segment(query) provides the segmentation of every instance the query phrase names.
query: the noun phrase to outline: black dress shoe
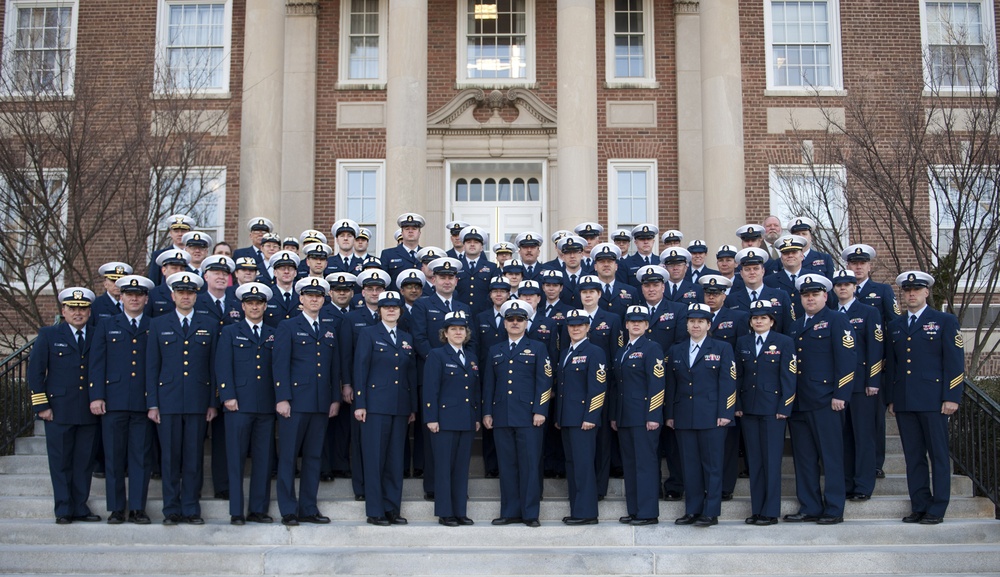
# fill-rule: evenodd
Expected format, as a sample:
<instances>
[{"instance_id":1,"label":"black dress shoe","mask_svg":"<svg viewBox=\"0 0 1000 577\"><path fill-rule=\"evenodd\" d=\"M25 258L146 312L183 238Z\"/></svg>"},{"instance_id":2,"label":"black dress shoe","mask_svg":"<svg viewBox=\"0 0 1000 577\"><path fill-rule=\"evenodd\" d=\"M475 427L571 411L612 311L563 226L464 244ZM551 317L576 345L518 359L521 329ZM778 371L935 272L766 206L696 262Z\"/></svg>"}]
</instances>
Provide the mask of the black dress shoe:
<instances>
[{"instance_id":1,"label":"black dress shoe","mask_svg":"<svg viewBox=\"0 0 1000 577\"><path fill-rule=\"evenodd\" d=\"M411 473L409 469L405 469L403 473L403 477L404 479L411 478Z\"/></svg>"},{"instance_id":2,"label":"black dress shoe","mask_svg":"<svg viewBox=\"0 0 1000 577\"><path fill-rule=\"evenodd\" d=\"M614 478L624 478L624 469L621 467L613 467L610 472L610 476Z\"/></svg>"},{"instance_id":3,"label":"black dress shoe","mask_svg":"<svg viewBox=\"0 0 1000 577\"><path fill-rule=\"evenodd\" d=\"M206 523L201 516L195 515L190 515L185 518L185 523L193 525L203 525Z\"/></svg>"},{"instance_id":4,"label":"black dress shoe","mask_svg":"<svg viewBox=\"0 0 1000 577\"><path fill-rule=\"evenodd\" d=\"M247 517L247 521L255 523L259 523L266 524L273 523L274 519L269 515L265 513L261 513L251 512Z\"/></svg>"},{"instance_id":5,"label":"black dress shoe","mask_svg":"<svg viewBox=\"0 0 1000 577\"><path fill-rule=\"evenodd\" d=\"M880 479L885 478L885 473L883 469L877 468L876 471L876 478Z\"/></svg>"},{"instance_id":6,"label":"black dress shoe","mask_svg":"<svg viewBox=\"0 0 1000 577\"><path fill-rule=\"evenodd\" d=\"M553 470L545 470L543 474L544 478L548 479L552 479L556 478L556 472Z\"/></svg>"},{"instance_id":7,"label":"black dress shoe","mask_svg":"<svg viewBox=\"0 0 1000 577\"><path fill-rule=\"evenodd\" d=\"M605 500L605 495L598 495L598 499L597 499L599 502Z\"/></svg>"},{"instance_id":8,"label":"black dress shoe","mask_svg":"<svg viewBox=\"0 0 1000 577\"><path fill-rule=\"evenodd\" d=\"M72 519L73 521L88 522L99 522L102 520L101 516L92 513L85 515L73 516Z\"/></svg>"},{"instance_id":9,"label":"black dress shoe","mask_svg":"<svg viewBox=\"0 0 1000 577\"><path fill-rule=\"evenodd\" d=\"M380 526L389 526L390 524L388 519L384 517L373 517L369 516L365 521L369 524Z\"/></svg>"},{"instance_id":10,"label":"black dress shoe","mask_svg":"<svg viewBox=\"0 0 1000 577\"><path fill-rule=\"evenodd\" d=\"M683 516L675 520L675 525L691 525L695 523L699 516L692 514L686 514Z\"/></svg>"},{"instance_id":11,"label":"black dress shoe","mask_svg":"<svg viewBox=\"0 0 1000 577\"><path fill-rule=\"evenodd\" d=\"M219 491L215 492L214 497L217 499L224 500L228 500L230 495L230 493L227 489L223 491Z\"/></svg>"},{"instance_id":12,"label":"black dress shoe","mask_svg":"<svg viewBox=\"0 0 1000 577\"><path fill-rule=\"evenodd\" d=\"M487 471L486 470L485 476L488 478L497 478L499 475L499 471L496 469L491 469Z\"/></svg>"},{"instance_id":13,"label":"black dress shoe","mask_svg":"<svg viewBox=\"0 0 1000 577\"><path fill-rule=\"evenodd\" d=\"M154 480L160 480L162 477L161 473L157 472L153 472L152 474L151 472L151 479Z\"/></svg>"},{"instance_id":14,"label":"black dress shoe","mask_svg":"<svg viewBox=\"0 0 1000 577\"><path fill-rule=\"evenodd\" d=\"M594 525L598 524L598 518L584 518L570 517L563 520L564 523L569 526L588 525Z\"/></svg>"},{"instance_id":15,"label":"black dress shoe","mask_svg":"<svg viewBox=\"0 0 1000 577\"><path fill-rule=\"evenodd\" d=\"M334 481L334 478L333 474L324 474L320 476L320 481L325 482L330 482Z\"/></svg>"},{"instance_id":16,"label":"black dress shoe","mask_svg":"<svg viewBox=\"0 0 1000 577\"><path fill-rule=\"evenodd\" d=\"M632 520L629 524L632 526L640 526L653 525L658 524L658 518L647 518L645 519L637 518Z\"/></svg>"},{"instance_id":17,"label":"black dress shoe","mask_svg":"<svg viewBox=\"0 0 1000 577\"><path fill-rule=\"evenodd\" d=\"M943 517L929 514L925 514L918 524L931 525L935 525L939 524L943 522Z\"/></svg>"},{"instance_id":18,"label":"black dress shoe","mask_svg":"<svg viewBox=\"0 0 1000 577\"><path fill-rule=\"evenodd\" d=\"M788 514L783 517L784 521L789 522L816 522L821 517L814 515L810 515L802 513L798 513L794 514Z\"/></svg>"},{"instance_id":19,"label":"black dress shoe","mask_svg":"<svg viewBox=\"0 0 1000 577\"><path fill-rule=\"evenodd\" d=\"M241 515L231 516L231 525L241 526L245 525L246 521L245 517Z\"/></svg>"},{"instance_id":20,"label":"black dress shoe","mask_svg":"<svg viewBox=\"0 0 1000 577\"><path fill-rule=\"evenodd\" d=\"M778 523L778 517L758 516L758 518L753 525L761 526L774 525Z\"/></svg>"},{"instance_id":21,"label":"black dress shoe","mask_svg":"<svg viewBox=\"0 0 1000 577\"><path fill-rule=\"evenodd\" d=\"M922 520L926 513L913 512L902 519L902 522L907 523L918 523Z\"/></svg>"},{"instance_id":22,"label":"black dress shoe","mask_svg":"<svg viewBox=\"0 0 1000 577\"><path fill-rule=\"evenodd\" d=\"M171 514L166 516L165 516L162 522L163 525L170 526L178 525L185 518L180 515L176 514Z\"/></svg>"},{"instance_id":23,"label":"black dress shoe","mask_svg":"<svg viewBox=\"0 0 1000 577\"><path fill-rule=\"evenodd\" d=\"M408 520L397 513L391 512L386 512L385 516L389 520L390 524L395 525L408 525Z\"/></svg>"},{"instance_id":24,"label":"black dress shoe","mask_svg":"<svg viewBox=\"0 0 1000 577\"><path fill-rule=\"evenodd\" d=\"M528 519L524 520L524 525L528 527L535 528L540 527L540 523L538 519L536 518L531 518L533 519Z\"/></svg>"},{"instance_id":25,"label":"black dress shoe","mask_svg":"<svg viewBox=\"0 0 1000 577\"><path fill-rule=\"evenodd\" d=\"M151 520L144 510L134 510L129 512L128 521L135 524L142 525L146 525L151 524Z\"/></svg>"},{"instance_id":26,"label":"black dress shoe","mask_svg":"<svg viewBox=\"0 0 1000 577\"><path fill-rule=\"evenodd\" d=\"M341 478L351 478L351 472L348 470L336 470L333 472L334 476L334 477Z\"/></svg>"},{"instance_id":27,"label":"black dress shoe","mask_svg":"<svg viewBox=\"0 0 1000 577\"><path fill-rule=\"evenodd\" d=\"M93 477L99 479L105 479L106 476L104 471L94 471L93 473Z\"/></svg>"},{"instance_id":28,"label":"black dress shoe","mask_svg":"<svg viewBox=\"0 0 1000 577\"><path fill-rule=\"evenodd\" d=\"M434 492L425 492L424 495L424 500L427 501L434 501L435 497L435 496Z\"/></svg>"},{"instance_id":29,"label":"black dress shoe","mask_svg":"<svg viewBox=\"0 0 1000 577\"><path fill-rule=\"evenodd\" d=\"M750 517L745 518L745 524L751 525L755 524L760 517L759 515L755 514Z\"/></svg>"},{"instance_id":30,"label":"black dress shoe","mask_svg":"<svg viewBox=\"0 0 1000 577\"><path fill-rule=\"evenodd\" d=\"M618 522L624 524L629 524L636 517L633 515L627 515L619 518Z\"/></svg>"},{"instance_id":31,"label":"black dress shoe","mask_svg":"<svg viewBox=\"0 0 1000 577\"><path fill-rule=\"evenodd\" d=\"M418 469L414 468L412 474L413 478L422 478L423 476L423 471L422 469Z\"/></svg>"},{"instance_id":32,"label":"black dress shoe","mask_svg":"<svg viewBox=\"0 0 1000 577\"><path fill-rule=\"evenodd\" d=\"M500 517L492 520L491 524L497 526L523 523L523 519L519 517Z\"/></svg>"},{"instance_id":33,"label":"black dress shoe","mask_svg":"<svg viewBox=\"0 0 1000 577\"><path fill-rule=\"evenodd\" d=\"M438 523L443 526L452 527L458 527L459 525L458 519L454 517L439 517Z\"/></svg>"},{"instance_id":34,"label":"black dress shoe","mask_svg":"<svg viewBox=\"0 0 1000 577\"><path fill-rule=\"evenodd\" d=\"M694 524L695 526L700 527L707 527L719 524L718 523L718 516L710 516L702 515L697 518Z\"/></svg>"},{"instance_id":35,"label":"black dress shoe","mask_svg":"<svg viewBox=\"0 0 1000 577\"><path fill-rule=\"evenodd\" d=\"M65 516L61 516L56 518L56 523L60 525L68 525L72 523L72 521L71 517Z\"/></svg>"},{"instance_id":36,"label":"black dress shoe","mask_svg":"<svg viewBox=\"0 0 1000 577\"><path fill-rule=\"evenodd\" d=\"M292 514L282 515L281 523L286 526L298 526L299 524L298 520L296 515Z\"/></svg>"},{"instance_id":37,"label":"black dress shoe","mask_svg":"<svg viewBox=\"0 0 1000 577\"><path fill-rule=\"evenodd\" d=\"M123 524L126 519L124 511L114 511L109 515L107 523L110 525L114 525Z\"/></svg>"},{"instance_id":38,"label":"black dress shoe","mask_svg":"<svg viewBox=\"0 0 1000 577\"><path fill-rule=\"evenodd\" d=\"M866 501L870 499L871 495L860 493L855 493L847 497L852 501Z\"/></svg>"},{"instance_id":39,"label":"black dress shoe","mask_svg":"<svg viewBox=\"0 0 1000 577\"><path fill-rule=\"evenodd\" d=\"M355 495L354 500L357 501L365 501L365 495L361 494L357 495Z\"/></svg>"},{"instance_id":40,"label":"black dress shoe","mask_svg":"<svg viewBox=\"0 0 1000 577\"><path fill-rule=\"evenodd\" d=\"M832 516L825 515L816 520L817 525L833 525L838 524L843 522L843 516Z\"/></svg>"},{"instance_id":41,"label":"black dress shoe","mask_svg":"<svg viewBox=\"0 0 1000 577\"><path fill-rule=\"evenodd\" d=\"M733 493L731 492L722 492L721 496L721 500L724 501L731 501L733 498Z\"/></svg>"},{"instance_id":42,"label":"black dress shoe","mask_svg":"<svg viewBox=\"0 0 1000 577\"><path fill-rule=\"evenodd\" d=\"M301 516L296 517L300 523L323 524L328 524L331 522L330 518L318 513L313 515Z\"/></svg>"},{"instance_id":43,"label":"black dress shoe","mask_svg":"<svg viewBox=\"0 0 1000 577\"><path fill-rule=\"evenodd\" d=\"M466 526L470 525L474 525L474 521L470 518L466 516L459 516L461 517L456 517L456 518L460 525Z\"/></svg>"},{"instance_id":44,"label":"black dress shoe","mask_svg":"<svg viewBox=\"0 0 1000 577\"><path fill-rule=\"evenodd\" d=\"M679 491L664 491L664 500L669 501L680 501L683 495Z\"/></svg>"}]
</instances>

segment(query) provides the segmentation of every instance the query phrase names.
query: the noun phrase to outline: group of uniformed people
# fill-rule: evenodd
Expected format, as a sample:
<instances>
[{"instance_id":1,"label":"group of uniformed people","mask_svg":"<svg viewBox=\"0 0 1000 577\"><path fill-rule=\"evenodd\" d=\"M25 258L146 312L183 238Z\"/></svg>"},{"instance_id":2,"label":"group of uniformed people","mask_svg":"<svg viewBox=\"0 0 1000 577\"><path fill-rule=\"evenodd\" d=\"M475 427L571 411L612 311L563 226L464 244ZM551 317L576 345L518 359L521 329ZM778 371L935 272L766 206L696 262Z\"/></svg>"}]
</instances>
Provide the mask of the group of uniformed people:
<instances>
[{"instance_id":1,"label":"group of uniformed people","mask_svg":"<svg viewBox=\"0 0 1000 577\"><path fill-rule=\"evenodd\" d=\"M932 276L916 270L898 276L905 311L899 310L892 288L869 278L875 249L858 243L843 251L844 270L810 245L814 221L796 217L783 236L775 218L738 228L739 246L724 244L715 252L718 270L706 268L707 245L649 224L614 231L601 243L604 227L592 221L552 235L557 258L539 261L542 237L531 230L490 246L497 262L487 260L485 230L461 221L449 222L450 249L419 245L424 218L409 212L398 217L397 244L375 257L366 253L371 233L347 218L332 225L333 247L317 229L281 240L266 217L249 220L251 246L208 256L212 240L186 214L168 217L172 246L154 252L145 278L121 261L101 266L105 294L74 286L58 294L64 323L40 329L29 363L32 404L45 425L57 523L102 520L86 506L99 447L103 449L110 523L151 523L145 509L150 478L163 476L163 524L199 524L205 438L212 438L212 481L217 497L229 499L231 524L268 523L272 476L282 524L330 523L317 507L318 483L349 476L357 500L364 501L368 524L406 524L401 505L403 478L420 477L442 526L467 525L468 480L474 435L481 433L486 477L500 477L500 514L492 523L538 526L544 477L567 478L570 507L566 525L594 525L611 476L624 476L627 514L618 521L633 525L658 524L660 498L686 501L677 525L714 526L742 470L751 480L751 525L775 525L781 510L781 461L787 432L792 444L799 511L784 517L787 522L841 523L846 500L869 500L884 460L886 407L897 416L913 511L903 522L941 523L951 491L946 421L961 399L965 347L955 317L927 306ZM251 460L248 496L242 481L247 458ZM658 236L664 250L652 253Z\"/></svg>"}]
</instances>

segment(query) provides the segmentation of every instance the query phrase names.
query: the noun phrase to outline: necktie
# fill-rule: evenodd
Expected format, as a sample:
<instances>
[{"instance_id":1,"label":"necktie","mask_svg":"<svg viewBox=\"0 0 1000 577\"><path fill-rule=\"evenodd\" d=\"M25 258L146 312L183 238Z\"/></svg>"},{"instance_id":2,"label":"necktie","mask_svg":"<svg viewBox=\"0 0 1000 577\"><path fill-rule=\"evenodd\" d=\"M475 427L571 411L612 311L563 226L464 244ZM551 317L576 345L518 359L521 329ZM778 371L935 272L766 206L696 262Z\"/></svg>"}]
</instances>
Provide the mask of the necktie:
<instances>
[{"instance_id":1,"label":"necktie","mask_svg":"<svg viewBox=\"0 0 1000 577\"><path fill-rule=\"evenodd\" d=\"M466 363L465 358L464 352L460 349L458 352L459 361L463 366L464 367Z\"/></svg>"},{"instance_id":2,"label":"necktie","mask_svg":"<svg viewBox=\"0 0 1000 577\"><path fill-rule=\"evenodd\" d=\"M476 262L477 261L473 260L469 262L469 267L470 271L474 271L474 270L476 266Z\"/></svg>"},{"instance_id":3,"label":"necktie","mask_svg":"<svg viewBox=\"0 0 1000 577\"><path fill-rule=\"evenodd\" d=\"M284 292L284 299L285 305L286 307L290 305L290 293L288 292Z\"/></svg>"},{"instance_id":4,"label":"necktie","mask_svg":"<svg viewBox=\"0 0 1000 577\"><path fill-rule=\"evenodd\" d=\"M396 337L394 329L392 330L390 330L389 334L390 338L394 345L396 344Z\"/></svg>"},{"instance_id":5,"label":"necktie","mask_svg":"<svg viewBox=\"0 0 1000 577\"><path fill-rule=\"evenodd\" d=\"M573 355L575 350L575 347L570 347L567 352L567 355L563 363L563 366L565 366Z\"/></svg>"},{"instance_id":6,"label":"necktie","mask_svg":"<svg viewBox=\"0 0 1000 577\"><path fill-rule=\"evenodd\" d=\"M530 278L532 276L533 272L533 265L528 265L526 269L527 275Z\"/></svg>"},{"instance_id":7,"label":"necktie","mask_svg":"<svg viewBox=\"0 0 1000 577\"><path fill-rule=\"evenodd\" d=\"M604 290L604 295L606 299L611 300L612 298L612 294L611 290L610 285L605 285Z\"/></svg>"},{"instance_id":8,"label":"necktie","mask_svg":"<svg viewBox=\"0 0 1000 577\"><path fill-rule=\"evenodd\" d=\"M676 297L677 287L678 286L672 283L671 284L670 296L672 300Z\"/></svg>"},{"instance_id":9,"label":"necktie","mask_svg":"<svg viewBox=\"0 0 1000 577\"><path fill-rule=\"evenodd\" d=\"M256 250L256 257L258 261L263 262L263 258L262 253L260 250Z\"/></svg>"},{"instance_id":10,"label":"necktie","mask_svg":"<svg viewBox=\"0 0 1000 577\"><path fill-rule=\"evenodd\" d=\"M255 340L259 342L260 335L259 326L254 324L253 329Z\"/></svg>"},{"instance_id":11,"label":"necktie","mask_svg":"<svg viewBox=\"0 0 1000 577\"><path fill-rule=\"evenodd\" d=\"M763 344L763 340L761 336L759 334L756 339L756 354L759 355Z\"/></svg>"},{"instance_id":12,"label":"necktie","mask_svg":"<svg viewBox=\"0 0 1000 577\"><path fill-rule=\"evenodd\" d=\"M689 365L693 365L697 357L700 350L700 344L696 344L692 346L690 354L689 361Z\"/></svg>"},{"instance_id":13,"label":"necktie","mask_svg":"<svg viewBox=\"0 0 1000 577\"><path fill-rule=\"evenodd\" d=\"M643 259L644 265L649 265L650 263L650 259L648 256L644 256Z\"/></svg>"},{"instance_id":14,"label":"necktie","mask_svg":"<svg viewBox=\"0 0 1000 577\"><path fill-rule=\"evenodd\" d=\"M856 295L860 296L862 288L861 285L857 285L856 288Z\"/></svg>"},{"instance_id":15,"label":"necktie","mask_svg":"<svg viewBox=\"0 0 1000 577\"><path fill-rule=\"evenodd\" d=\"M513 353L515 352L516 347L516 343L513 341L511 341L510 344L510 352Z\"/></svg>"},{"instance_id":16,"label":"necktie","mask_svg":"<svg viewBox=\"0 0 1000 577\"><path fill-rule=\"evenodd\" d=\"M216 303L220 316L224 316L224 309L223 304L221 299L216 299Z\"/></svg>"},{"instance_id":17,"label":"necktie","mask_svg":"<svg viewBox=\"0 0 1000 577\"><path fill-rule=\"evenodd\" d=\"M344 313L345 315L349 312L347 308L341 308L340 311L341 311L343 315Z\"/></svg>"},{"instance_id":18,"label":"necktie","mask_svg":"<svg viewBox=\"0 0 1000 577\"><path fill-rule=\"evenodd\" d=\"M409 253L411 259L415 259L416 257L416 253L414 250L410 250Z\"/></svg>"},{"instance_id":19,"label":"necktie","mask_svg":"<svg viewBox=\"0 0 1000 577\"><path fill-rule=\"evenodd\" d=\"M752 290L751 293L751 300L754 301L758 300L758 294L756 290Z\"/></svg>"},{"instance_id":20,"label":"necktie","mask_svg":"<svg viewBox=\"0 0 1000 577\"><path fill-rule=\"evenodd\" d=\"M620 359L620 364L624 364L624 361L631 348L632 344L633 343L629 342L624 349Z\"/></svg>"},{"instance_id":21,"label":"necktie","mask_svg":"<svg viewBox=\"0 0 1000 577\"><path fill-rule=\"evenodd\" d=\"M691 279L693 283L697 283L698 277L700 273L697 271L692 271L691 277L693 278Z\"/></svg>"},{"instance_id":22,"label":"necktie","mask_svg":"<svg viewBox=\"0 0 1000 577\"><path fill-rule=\"evenodd\" d=\"M137 325L137 321L134 317L132 320L131 318L131 326L133 331L137 330L138 326Z\"/></svg>"},{"instance_id":23,"label":"necktie","mask_svg":"<svg viewBox=\"0 0 1000 577\"><path fill-rule=\"evenodd\" d=\"M585 266L590 267L591 267L591 260L589 257L585 259Z\"/></svg>"},{"instance_id":24,"label":"necktie","mask_svg":"<svg viewBox=\"0 0 1000 577\"><path fill-rule=\"evenodd\" d=\"M312 325L314 332L315 336L319 337L319 325L318 321L313 321Z\"/></svg>"},{"instance_id":25,"label":"necktie","mask_svg":"<svg viewBox=\"0 0 1000 577\"><path fill-rule=\"evenodd\" d=\"M118 308L120 312L122 312L124 311L122 302L118 300L117 304L117 308Z\"/></svg>"},{"instance_id":26,"label":"necktie","mask_svg":"<svg viewBox=\"0 0 1000 577\"><path fill-rule=\"evenodd\" d=\"M553 305L549 304L551 305L547 305L545 313L546 317L550 317L553 309L554 308Z\"/></svg>"},{"instance_id":27,"label":"necktie","mask_svg":"<svg viewBox=\"0 0 1000 577\"><path fill-rule=\"evenodd\" d=\"M452 310L450 304L450 300L445 300L444 303L445 309L447 312L451 312Z\"/></svg>"},{"instance_id":28,"label":"necktie","mask_svg":"<svg viewBox=\"0 0 1000 577\"><path fill-rule=\"evenodd\" d=\"M790 274L790 279L793 286L794 286L795 282L796 276L795 274Z\"/></svg>"},{"instance_id":29,"label":"necktie","mask_svg":"<svg viewBox=\"0 0 1000 577\"><path fill-rule=\"evenodd\" d=\"M839 310L840 310L841 313L847 313L846 308L843 306L841 306Z\"/></svg>"},{"instance_id":30,"label":"necktie","mask_svg":"<svg viewBox=\"0 0 1000 577\"><path fill-rule=\"evenodd\" d=\"M570 278L571 280L571 284L575 286L577 282L577 275L575 274L571 274Z\"/></svg>"},{"instance_id":31,"label":"necktie","mask_svg":"<svg viewBox=\"0 0 1000 577\"><path fill-rule=\"evenodd\" d=\"M188 335L189 329L189 322L187 317L184 317L182 323L182 329L186 337Z\"/></svg>"},{"instance_id":32,"label":"necktie","mask_svg":"<svg viewBox=\"0 0 1000 577\"><path fill-rule=\"evenodd\" d=\"M917 317L916 315L911 315L909 319L909 326L910 328L914 327L916 323Z\"/></svg>"},{"instance_id":33,"label":"necktie","mask_svg":"<svg viewBox=\"0 0 1000 577\"><path fill-rule=\"evenodd\" d=\"M82 330L77 329L76 334L78 347L81 352L84 348L85 342L84 336Z\"/></svg>"},{"instance_id":34,"label":"necktie","mask_svg":"<svg viewBox=\"0 0 1000 577\"><path fill-rule=\"evenodd\" d=\"M502 322L502 317L498 312L496 315L496 327L498 328L501 326Z\"/></svg>"}]
</instances>

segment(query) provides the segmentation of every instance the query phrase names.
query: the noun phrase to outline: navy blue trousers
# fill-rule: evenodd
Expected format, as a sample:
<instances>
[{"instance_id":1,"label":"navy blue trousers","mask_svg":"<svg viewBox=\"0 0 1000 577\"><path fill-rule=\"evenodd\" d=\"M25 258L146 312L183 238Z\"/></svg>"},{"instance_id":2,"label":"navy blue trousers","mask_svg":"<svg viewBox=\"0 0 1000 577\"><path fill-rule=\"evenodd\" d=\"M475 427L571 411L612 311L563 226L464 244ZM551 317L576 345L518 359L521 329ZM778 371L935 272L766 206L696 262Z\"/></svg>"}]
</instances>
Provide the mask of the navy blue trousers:
<instances>
[{"instance_id":1,"label":"navy blue trousers","mask_svg":"<svg viewBox=\"0 0 1000 577\"><path fill-rule=\"evenodd\" d=\"M895 414L903 447L912 512L944 517L950 500L951 478L951 468L948 438L948 417L938 412L908 412L902 411Z\"/></svg>"},{"instance_id":2,"label":"navy blue trousers","mask_svg":"<svg viewBox=\"0 0 1000 577\"><path fill-rule=\"evenodd\" d=\"M566 460L570 516L577 518L596 518L598 514L598 482L595 464L600 426L586 431L577 426L564 426L561 430ZM609 460L608 466L610 466L610 455L607 455Z\"/></svg>"},{"instance_id":3,"label":"navy blue trousers","mask_svg":"<svg viewBox=\"0 0 1000 577\"><path fill-rule=\"evenodd\" d=\"M727 433L727 427L716 427L709 429L680 429L675 431L682 459L685 499L685 514L712 516L717 518L721 513L722 471L725 437Z\"/></svg>"},{"instance_id":4,"label":"navy blue trousers","mask_svg":"<svg viewBox=\"0 0 1000 577\"><path fill-rule=\"evenodd\" d=\"M361 437L365 479L366 515L370 517L381 517L388 513L399 514L401 509L403 478L403 452L407 431L408 415L389 415L367 412L366 421L361 423L362 433Z\"/></svg>"},{"instance_id":5,"label":"navy blue trousers","mask_svg":"<svg viewBox=\"0 0 1000 577\"><path fill-rule=\"evenodd\" d=\"M744 413L740 420L746 449L745 455L748 467L751 498L751 514L775 518L780 515L781 501L781 485L782 481L781 464L783 455L786 420L777 418L773 415L751 415Z\"/></svg>"},{"instance_id":6,"label":"navy blue trousers","mask_svg":"<svg viewBox=\"0 0 1000 577\"><path fill-rule=\"evenodd\" d=\"M97 424L85 425L71 425L61 424L51 421L45 421L47 455L54 498L54 512L56 517L64 517L85 516L91 514L87 503L90 493L92 476L95 463Z\"/></svg>"},{"instance_id":7,"label":"navy blue trousers","mask_svg":"<svg viewBox=\"0 0 1000 577\"><path fill-rule=\"evenodd\" d=\"M192 414L173 414L165 415L161 413L158 433L160 441L162 462L161 466L163 493L163 515L201 516L200 497L204 473L204 448L207 426L204 413Z\"/></svg>"},{"instance_id":8,"label":"navy blue trousers","mask_svg":"<svg viewBox=\"0 0 1000 577\"><path fill-rule=\"evenodd\" d=\"M318 490L323 443L328 417L327 413L300 413L292 412L289 418L277 417L277 426L279 438L278 445L277 495L280 515L310 516L319 514L317 503ZM295 479L296 460L301 451L301 458L298 496L296 496Z\"/></svg>"},{"instance_id":9,"label":"navy blue trousers","mask_svg":"<svg viewBox=\"0 0 1000 577\"><path fill-rule=\"evenodd\" d=\"M828 407L810 411L793 412L789 422L796 478L796 491L800 506L799 513L810 515L843 517L846 492L844 481L844 453L842 415ZM824 483L822 491L820 485L820 472L821 462L824 475Z\"/></svg>"},{"instance_id":10,"label":"navy blue trousers","mask_svg":"<svg viewBox=\"0 0 1000 577\"><path fill-rule=\"evenodd\" d=\"M109 411L101 418L105 460L106 503L108 511L145 510L148 496L148 489L152 471L154 426L144 411ZM126 494L126 475L128 479L128 490Z\"/></svg>"},{"instance_id":11,"label":"navy blue trousers","mask_svg":"<svg viewBox=\"0 0 1000 577\"><path fill-rule=\"evenodd\" d=\"M230 481L230 516L244 515L245 498L242 479L247 456L251 457L251 469L249 491L249 512L267 514L269 507L271 489L270 472L272 467L271 458L271 447L274 436L275 424L275 413L251 413L239 411L228 413L225 420L228 473Z\"/></svg>"},{"instance_id":12,"label":"navy blue trousers","mask_svg":"<svg viewBox=\"0 0 1000 577\"><path fill-rule=\"evenodd\" d=\"M461 431L441 430L437 433L426 432L434 452L434 463L436 468L434 477L435 515L439 517L467 517L468 481L472 447L474 435L474 430Z\"/></svg>"},{"instance_id":13,"label":"navy blue trousers","mask_svg":"<svg viewBox=\"0 0 1000 577\"><path fill-rule=\"evenodd\" d=\"M657 452L660 430L647 431L644 425L635 427L619 427L618 435L624 472L624 481L627 513L639 519L650 519L659 517L659 501L658 497L660 476L659 459Z\"/></svg>"},{"instance_id":14,"label":"navy blue trousers","mask_svg":"<svg viewBox=\"0 0 1000 577\"><path fill-rule=\"evenodd\" d=\"M845 488L847 493L873 494L876 480L876 415L878 408L878 397L854 392L846 410L846 420L844 428Z\"/></svg>"},{"instance_id":15,"label":"navy blue trousers","mask_svg":"<svg viewBox=\"0 0 1000 577\"><path fill-rule=\"evenodd\" d=\"M497 452L500 476L501 502L500 517L537 519L539 515L541 494L540 469L544 436L544 427L497 427L493 429Z\"/></svg>"}]
</instances>

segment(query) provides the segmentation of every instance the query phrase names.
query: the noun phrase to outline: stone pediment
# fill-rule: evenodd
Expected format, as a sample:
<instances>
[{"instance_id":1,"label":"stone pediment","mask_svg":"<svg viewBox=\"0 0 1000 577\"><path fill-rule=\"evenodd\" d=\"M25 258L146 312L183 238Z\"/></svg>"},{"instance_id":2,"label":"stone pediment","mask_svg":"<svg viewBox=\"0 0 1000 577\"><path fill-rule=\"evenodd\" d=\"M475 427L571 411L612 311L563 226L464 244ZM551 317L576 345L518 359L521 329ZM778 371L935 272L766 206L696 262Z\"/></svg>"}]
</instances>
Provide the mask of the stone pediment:
<instances>
[{"instance_id":1,"label":"stone pediment","mask_svg":"<svg viewBox=\"0 0 1000 577\"><path fill-rule=\"evenodd\" d=\"M498 90L485 91L478 88L470 88L460 92L448 103L428 116L428 130L434 132L457 130L484 129L502 129L509 131L546 129L555 130L557 121L555 109L546 104L531 91L521 88L513 88L505 92ZM491 112L490 117L483 123L476 118L475 112L478 108L488 108ZM505 120L502 113L507 108L514 108L517 114L513 120Z\"/></svg>"}]
</instances>

